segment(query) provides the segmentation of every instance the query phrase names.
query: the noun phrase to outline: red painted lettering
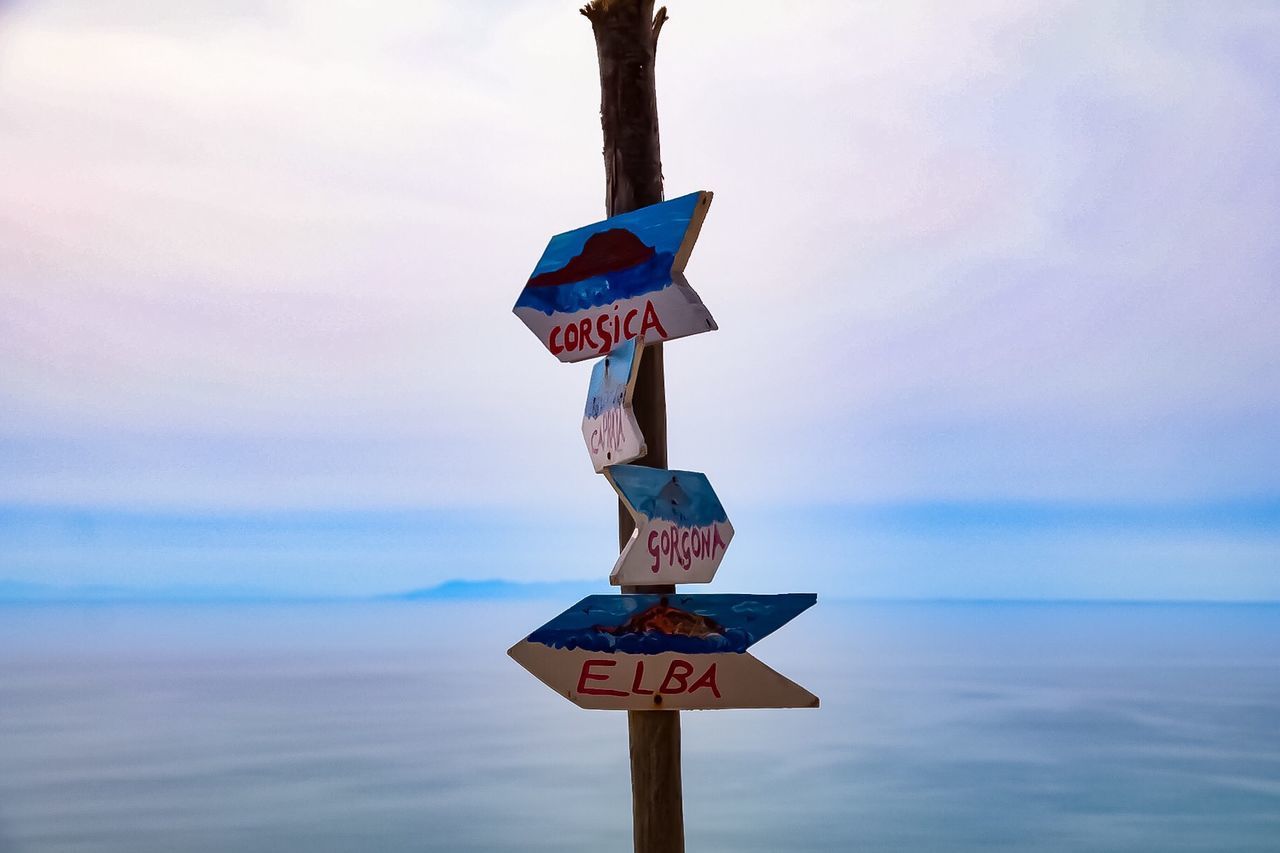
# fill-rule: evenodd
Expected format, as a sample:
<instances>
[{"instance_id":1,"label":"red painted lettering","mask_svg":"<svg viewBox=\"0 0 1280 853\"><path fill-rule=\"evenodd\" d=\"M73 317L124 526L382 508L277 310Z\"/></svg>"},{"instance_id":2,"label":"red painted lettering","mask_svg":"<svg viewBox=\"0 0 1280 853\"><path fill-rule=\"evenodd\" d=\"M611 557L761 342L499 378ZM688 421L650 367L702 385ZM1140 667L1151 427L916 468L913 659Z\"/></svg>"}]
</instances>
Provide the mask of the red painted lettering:
<instances>
[{"instance_id":1,"label":"red painted lettering","mask_svg":"<svg viewBox=\"0 0 1280 853\"><path fill-rule=\"evenodd\" d=\"M577 693L586 695L627 696L628 692L602 688L586 687L587 680L607 681L610 676L603 674L597 674L590 671L593 666L614 667L617 661L605 659L588 659L583 662L577 689Z\"/></svg>"},{"instance_id":2,"label":"red painted lettering","mask_svg":"<svg viewBox=\"0 0 1280 853\"><path fill-rule=\"evenodd\" d=\"M664 339L668 336L660 322L656 311L653 306L652 302L647 300L644 309L640 334L646 336L650 329L656 329L659 335Z\"/></svg>"},{"instance_id":3,"label":"red painted lettering","mask_svg":"<svg viewBox=\"0 0 1280 853\"><path fill-rule=\"evenodd\" d=\"M673 659L665 677L659 689L659 693L670 695L687 691L687 677L694 672L693 666L686 661L679 659Z\"/></svg>"},{"instance_id":4,"label":"red painted lettering","mask_svg":"<svg viewBox=\"0 0 1280 853\"><path fill-rule=\"evenodd\" d=\"M553 327L547 341L548 348L555 354L588 350L604 355L624 340L630 340L639 336L649 336L651 340L661 340L669 337L653 302L646 299L643 308L629 308L623 315L618 304L592 317L581 317L574 322Z\"/></svg>"},{"instance_id":5,"label":"red painted lettering","mask_svg":"<svg viewBox=\"0 0 1280 853\"><path fill-rule=\"evenodd\" d=\"M646 541L647 550L652 559L650 570L657 574L662 568L679 566L687 571L691 570L694 562L714 560L728 546L721 535L718 525L714 524L701 528L685 528L672 523L660 523L649 530Z\"/></svg>"},{"instance_id":6,"label":"red painted lettering","mask_svg":"<svg viewBox=\"0 0 1280 853\"><path fill-rule=\"evenodd\" d=\"M721 697L716 681L716 664L712 663L705 673L694 682L688 691L692 695L697 689L709 688L717 699Z\"/></svg>"},{"instance_id":7,"label":"red painted lettering","mask_svg":"<svg viewBox=\"0 0 1280 853\"><path fill-rule=\"evenodd\" d=\"M726 542L721 538L718 525L713 525L712 530L714 531L712 544L711 547L711 553L714 554L717 546L722 552L726 546Z\"/></svg>"},{"instance_id":8,"label":"red painted lettering","mask_svg":"<svg viewBox=\"0 0 1280 853\"><path fill-rule=\"evenodd\" d=\"M628 433L623 409L620 405L605 410L593 421L595 425L587 437L588 447L594 458L606 453L620 450L627 440Z\"/></svg>"},{"instance_id":9,"label":"red painted lettering","mask_svg":"<svg viewBox=\"0 0 1280 853\"><path fill-rule=\"evenodd\" d=\"M613 341L612 335L610 334L608 321L610 316L606 314L602 314L597 317L596 326L597 334L604 340L599 352L606 353L611 349Z\"/></svg>"},{"instance_id":10,"label":"red painted lettering","mask_svg":"<svg viewBox=\"0 0 1280 853\"><path fill-rule=\"evenodd\" d=\"M654 691L641 688L641 683L643 676L644 668L642 660L636 660L636 667L631 690L633 694L640 695L651 695Z\"/></svg>"}]
</instances>

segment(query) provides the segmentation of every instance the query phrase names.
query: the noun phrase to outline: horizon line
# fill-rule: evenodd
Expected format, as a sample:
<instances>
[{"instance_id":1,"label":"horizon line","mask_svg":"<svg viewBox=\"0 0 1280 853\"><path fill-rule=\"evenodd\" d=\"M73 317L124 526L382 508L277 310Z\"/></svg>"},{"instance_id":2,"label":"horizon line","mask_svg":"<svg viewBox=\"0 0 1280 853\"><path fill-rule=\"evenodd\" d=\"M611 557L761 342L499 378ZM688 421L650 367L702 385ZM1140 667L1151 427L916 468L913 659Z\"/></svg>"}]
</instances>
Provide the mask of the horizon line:
<instances>
[{"instance_id":1,"label":"horizon line","mask_svg":"<svg viewBox=\"0 0 1280 853\"><path fill-rule=\"evenodd\" d=\"M168 588L120 587L108 584L86 584L66 589L30 581L0 580L0 606L169 605L323 605L327 603L459 603L489 601L540 601L557 598L554 593L610 594L614 588L597 580L518 580L453 578L428 587L368 593L312 593L257 589ZM1011 596L859 596L855 594L818 592L819 602L847 605L958 605L1173 606L1280 606L1277 598L1241 598L1093 597L1081 596L1047 597ZM708 584L681 584L683 594L720 594L724 589L705 589ZM5 594L4 586L26 588L30 594Z\"/></svg>"}]
</instances>

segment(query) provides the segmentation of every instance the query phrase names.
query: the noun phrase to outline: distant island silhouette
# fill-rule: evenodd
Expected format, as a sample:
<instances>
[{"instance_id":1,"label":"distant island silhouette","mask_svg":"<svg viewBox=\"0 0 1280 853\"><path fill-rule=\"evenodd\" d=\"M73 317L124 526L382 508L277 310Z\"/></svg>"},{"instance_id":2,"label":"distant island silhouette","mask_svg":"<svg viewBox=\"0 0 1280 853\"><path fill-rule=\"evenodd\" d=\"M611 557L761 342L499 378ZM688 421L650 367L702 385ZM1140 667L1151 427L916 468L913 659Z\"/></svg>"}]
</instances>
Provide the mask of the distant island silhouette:
<instances>
[{"instance_id":1,"label":"distant island silhouette","mask_svg":"<svg viewBox=\"0 0 1280 853\"><path fill-rule=\"evenodd\" d=\"M569 260L563 267L529 278L528 287L548 287L571 283L640 265L652 259L657 251L627 229L614 228L595 233L587 238L580 253Z\"/></svg>"}]
</instances>

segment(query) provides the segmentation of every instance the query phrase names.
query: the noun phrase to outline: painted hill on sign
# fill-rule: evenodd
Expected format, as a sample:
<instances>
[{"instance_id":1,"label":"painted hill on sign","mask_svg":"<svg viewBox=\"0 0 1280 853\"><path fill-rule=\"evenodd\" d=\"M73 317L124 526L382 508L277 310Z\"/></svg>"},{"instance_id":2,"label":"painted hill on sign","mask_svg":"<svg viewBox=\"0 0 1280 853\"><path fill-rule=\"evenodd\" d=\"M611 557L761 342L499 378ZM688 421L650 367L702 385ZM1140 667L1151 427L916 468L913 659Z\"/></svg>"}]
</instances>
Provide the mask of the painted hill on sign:
<instances>
[{"instance_id":1,"label":"painted hill on sign","mask_svg":"<svg viewBox=\"0 0 1280 853\"><path fill-rule=\"evenodd\" d=\"M614 228L595 233L588 237L582 251L559 269L542 273L531 278L527 283L527 287L544 287L572 283L594 276L601 276L641 264L653 258L656 253L654 248L645 244L632 232L623 228Z\"/></svg>"}]
</instances>

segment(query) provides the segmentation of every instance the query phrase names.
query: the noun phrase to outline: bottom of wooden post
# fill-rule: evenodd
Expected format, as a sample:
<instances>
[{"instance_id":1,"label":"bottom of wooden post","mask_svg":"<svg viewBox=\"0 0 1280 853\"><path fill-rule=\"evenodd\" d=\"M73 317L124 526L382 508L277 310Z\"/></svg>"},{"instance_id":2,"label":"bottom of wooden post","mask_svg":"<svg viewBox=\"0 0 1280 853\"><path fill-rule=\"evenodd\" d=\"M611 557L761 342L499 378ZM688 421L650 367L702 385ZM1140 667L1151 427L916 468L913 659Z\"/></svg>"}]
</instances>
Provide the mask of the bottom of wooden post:
<instances>
[{"instance_id":1,"label":"bottom of wooden post","mask_svg":"<svg viewBox=\"0 0 1280 853\"><path fill-rule=\"evenodd\" d=\"M684 843L680 751L680 711L628 711L633 808L633 836L635 853L684 853Z\"/></svg>"}]
</instances>

